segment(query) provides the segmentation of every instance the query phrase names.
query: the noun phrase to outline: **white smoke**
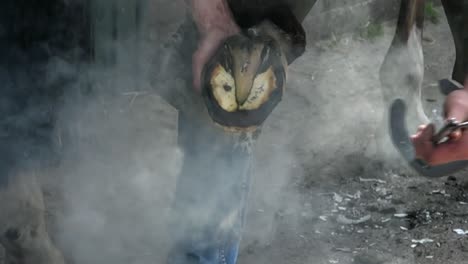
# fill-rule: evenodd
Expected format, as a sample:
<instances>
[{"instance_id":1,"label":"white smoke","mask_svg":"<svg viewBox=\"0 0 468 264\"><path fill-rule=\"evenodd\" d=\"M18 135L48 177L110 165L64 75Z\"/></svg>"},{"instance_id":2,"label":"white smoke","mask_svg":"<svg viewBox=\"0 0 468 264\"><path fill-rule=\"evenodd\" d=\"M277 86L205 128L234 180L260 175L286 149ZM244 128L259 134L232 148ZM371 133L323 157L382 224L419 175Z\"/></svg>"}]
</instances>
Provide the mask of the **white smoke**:
<instances>
[{"instance_id":1,"label":"white smoke","mask_svg":"<svg viewBox=\"0 0 468 264\"><path fill-rule=\"evenodd\" d=\"M184 153L176 147L177 112L156 94L151 70L155 63L164 70L171 72L164 60L153 62L154 57L162 58L157 47L173 29L183 16L175 10L181 6L173 3L172 11L180 16L166 25L161 17L166 12L165 2L155 6L155 22L148 25L157 28L139 50L139 79L135 80L132 53L126 49L125 43L115 43L119 61L116 68L82 65L81 78L66 97L58 125L65 148L65 158L60 170L63 180L62 191L64 195L64 215L58 218L58 244L71 263L83 264L132 263L163 263L172 238L168 230L170 208ZM278 226L275 216L286 216L290 225L300 229L301 214L316 212L308 205L304 205L303 194L297 190L305 181L314 182L326 181L330 177L341 177L357 164L347 164L346 156L355 154L361 157L363 163L376 157L376 143L386 108L382 95L378 72L393 35L393 27L386 27L385 34L374 42L356 39L353 35L346 35L338 41L322 42L309 39L308 52L298 59L290 69L289 81L284 99L265 124L255 151L256 160L246 228L242 248L256 242L263 246L272 243L276 238ZM89 94L85 93L88 86L94 91ZM313 23L306 23L305 27L314 27ZM402 65L393 64L390 68L397 68ZM386 144L384 151L392 152Z\"/></svg>"}]
</instances>

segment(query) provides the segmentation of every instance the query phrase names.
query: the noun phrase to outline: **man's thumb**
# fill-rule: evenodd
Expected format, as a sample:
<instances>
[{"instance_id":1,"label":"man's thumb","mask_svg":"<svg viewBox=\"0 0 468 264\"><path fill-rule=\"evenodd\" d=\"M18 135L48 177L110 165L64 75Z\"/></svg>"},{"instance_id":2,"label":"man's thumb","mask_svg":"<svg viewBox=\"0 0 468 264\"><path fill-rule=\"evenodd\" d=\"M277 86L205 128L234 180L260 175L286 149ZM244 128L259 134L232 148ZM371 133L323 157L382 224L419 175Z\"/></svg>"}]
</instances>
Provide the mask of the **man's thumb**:
<instances>
[{"instance_id":1,"label":"man's thumb","mask_svg":"<svg viewBox=\"0 0 468 264\"><path fill-rule=\"evenodd\" d=\"M215 34L211 34L203 38L199 44L198 48L193 55L192 60L193 84L194 89L198 92L201 92L203 70L208 61L210 60L224 39L220 37Z\"/></svg>"}]
</instances>

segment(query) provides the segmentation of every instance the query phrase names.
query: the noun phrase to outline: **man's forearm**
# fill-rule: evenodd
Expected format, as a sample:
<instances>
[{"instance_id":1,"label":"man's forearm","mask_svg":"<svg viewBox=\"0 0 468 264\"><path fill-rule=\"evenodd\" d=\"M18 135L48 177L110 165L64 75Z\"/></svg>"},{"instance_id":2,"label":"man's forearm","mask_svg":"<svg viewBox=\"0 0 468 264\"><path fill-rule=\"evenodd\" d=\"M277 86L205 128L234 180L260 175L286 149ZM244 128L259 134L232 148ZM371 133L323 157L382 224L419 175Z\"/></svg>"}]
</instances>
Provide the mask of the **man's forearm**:
<instances>
[{"instance_id":1,"label":"man's forearm","mask_svg":"<svg viewBox=\"0 0 468 264\"><path fill-rule=\"evenodd\" d=\"M233 25L227 24L226 26L226 22L230 23L235 24L232 13L229 7L227 0L185 0L185 2L188 6L191 12L193 18L201 34L205 34L208 32L215 30L219 30L224 31L229 28L233 28Z\"/></svg>"}]
</instances>

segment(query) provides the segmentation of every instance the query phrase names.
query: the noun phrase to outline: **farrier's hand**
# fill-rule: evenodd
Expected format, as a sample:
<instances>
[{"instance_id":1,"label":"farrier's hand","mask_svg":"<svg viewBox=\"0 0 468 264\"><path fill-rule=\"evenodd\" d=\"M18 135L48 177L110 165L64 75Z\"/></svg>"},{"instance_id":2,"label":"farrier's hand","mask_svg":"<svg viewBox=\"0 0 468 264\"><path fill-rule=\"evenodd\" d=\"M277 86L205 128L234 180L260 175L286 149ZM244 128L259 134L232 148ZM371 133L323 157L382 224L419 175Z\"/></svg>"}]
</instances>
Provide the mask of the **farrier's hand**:
<instances>
[{"instance_id":1,"label":"farrier's hand","mask_svg":"<svg viewBox=\"0 0 468 264\"><path fill-rule=\"evenodd\" d=\"M198 44L198 48L193 55L192 69L193 73L193 86L197 91L201 91L201 76L203 68L225 39L240 32L238 25L235 22L226 0L191 0L191 6L193 18L197 26L198 31L200 35L200 40Z\"/></svg>"},{"instance_id":2,"label":"farrier's hand","mask_svg":"<svg viewBox=\"0 0 468 264\"><path fill-rule=\"evenodd\" d=\"M454 132L450 137L451 138L448 142L435 146L432 144L432 137L435 133L433 125L424 125L419 128L417 133L411 138L414 145L417 158L419 158L425 161L430 165L438 165L455 161L464 160L468 160L468 130ZM447 97L444 106L447 120L453 118L460 122L468 121L468 83L465 83L465 89L454 91Z\"/></svg>"}]
</instances>

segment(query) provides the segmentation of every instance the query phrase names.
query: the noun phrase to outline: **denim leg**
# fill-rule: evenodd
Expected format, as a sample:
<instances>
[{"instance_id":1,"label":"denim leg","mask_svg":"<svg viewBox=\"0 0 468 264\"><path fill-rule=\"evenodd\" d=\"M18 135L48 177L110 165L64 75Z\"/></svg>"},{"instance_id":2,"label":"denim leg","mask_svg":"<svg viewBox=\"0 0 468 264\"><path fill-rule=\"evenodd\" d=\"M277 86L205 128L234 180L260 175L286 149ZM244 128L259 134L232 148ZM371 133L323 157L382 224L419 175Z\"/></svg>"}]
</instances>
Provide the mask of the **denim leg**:
<instances>
[{"instance_id":1,"label":"denim leg","mask_svg":"<svg viewBox=\"0 0 468 264\"><path fill-rule=\"evenodd\" d=\"M191 56L196 47L197 41L197 35L193 22L188 19L180 27L171 39L161 59L164 63L160 71L171 77L166 77L168 85L163 85L159 92L169 103L179 110L178 143L184 154L184 159L182 167L177 183L170 228L170 233L174 241L166 264L236 264L246 209L250 183L253 145L258 132L249 132L235 133L227 132L213 122L208 113L202 97L191 88Z\"/></svg>"},{"instance_id":2,"label":"denim leg","mask_svg":"<svg viewBox=\"0 0 468 264\"><path fill-rule=\"evenodd\" d=\"M183 148L185 157L183 167L177 183L176 197L173 208L172 228L171 232L175 237L175 245L169 257L168 264L232 264L236 263L244 220L251 173L253 134L245 133L228 133L213 124L206 113L192 114L187 115L181 113L179 119L179 144Z\"/></svg>"}]
</instances>

